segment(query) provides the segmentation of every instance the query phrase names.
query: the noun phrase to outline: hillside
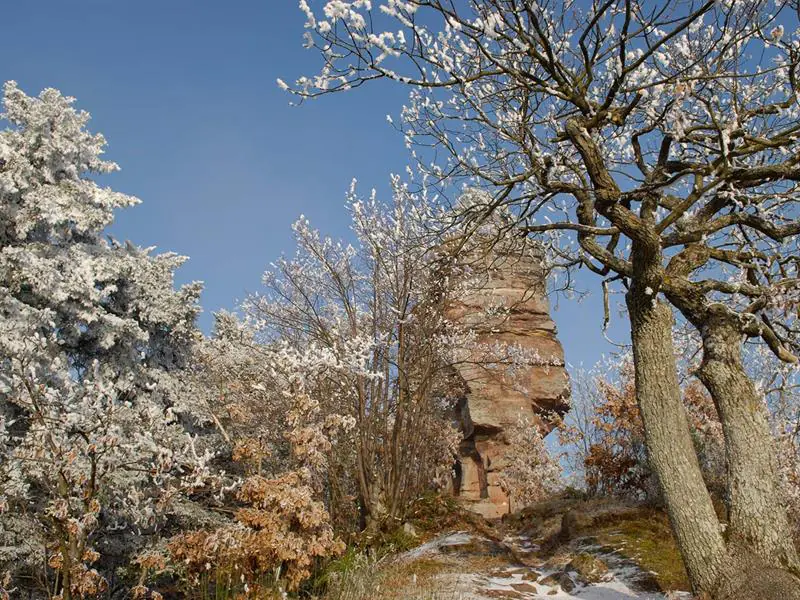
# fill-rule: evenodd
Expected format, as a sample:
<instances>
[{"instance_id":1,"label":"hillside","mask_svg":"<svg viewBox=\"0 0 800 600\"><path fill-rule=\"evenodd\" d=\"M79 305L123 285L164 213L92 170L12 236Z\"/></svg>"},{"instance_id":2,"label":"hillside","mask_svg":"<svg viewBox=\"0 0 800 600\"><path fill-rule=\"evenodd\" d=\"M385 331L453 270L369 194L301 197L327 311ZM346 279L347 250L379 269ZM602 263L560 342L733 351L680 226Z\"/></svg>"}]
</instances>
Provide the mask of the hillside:
<instances>
[{"instance_id":1,"label":"hillside","mask_svg":"<svg viewBox=\"0 0 800 600\"><path fill-rule=\"evenodd\" d=\"M490 521L464 513L450 501L438 499L421 506L399 535L405 550L372 555L350 556L332 569L331 587L326 597L332 600L360 600L368 598L426 600L513 598L520 599L576 598L598 600L689 598L687 578L664 514L654 509L611 501L587 501L564 497L533 505L501 521Z\"/></svg>"}]
</instances>

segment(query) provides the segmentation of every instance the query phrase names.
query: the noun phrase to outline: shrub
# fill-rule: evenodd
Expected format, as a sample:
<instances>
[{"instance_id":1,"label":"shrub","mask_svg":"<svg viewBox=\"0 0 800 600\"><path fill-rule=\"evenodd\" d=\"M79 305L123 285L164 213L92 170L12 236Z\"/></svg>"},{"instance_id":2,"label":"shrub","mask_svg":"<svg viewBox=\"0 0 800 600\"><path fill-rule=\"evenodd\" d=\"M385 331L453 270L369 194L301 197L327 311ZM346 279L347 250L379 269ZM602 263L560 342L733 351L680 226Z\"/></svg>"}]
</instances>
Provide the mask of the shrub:
<instances>
[{"instance_id":1,"label":"shrub","mask_svg":"<svg viewBox=\"0 0 800 600\"><path fill-rule=\"evenodd\" d=\"M561 486L561 468L557 459L551 456L537 425L528 418L520 416L516 424L506 430L505 435L510 450L506 453L507 466L501 471L500 486L508 495L511 504L521 507L543 499L555 493Z\"/></svg>"},{"instance_id":2,"label":"shrub","mask_svg":"<svg viewBox=\"0 0 800 600\"><path fill-rule=\"evenodd\" d=\"M644 430L636 398L631 365L625 363L614 377L600 376L593 378L588 408L584 406L587 417L582 424L570 420L558 421L561 443L570 445L577 450L587 492L591 495L612 495L652 501L660 501L657 482L649 466L644 437ZM725 478L726 466L722 429L713 401L699 382L691 380L683 389L683 398L690 427L704 478L711 492L719 499L725 499ZM589 388L585 383L578 382L577 389ZM587 402L587 398L578 397L577 402Z\"/></svg>"},{"instance_id":3,"label":"shrub","mask_svg":"<svg viewBox=\"0 0 800 600\"><path fill-rule=\"evenodd\" d=\"M202 531L179 535L170 542L169 547L173 562L183 565L190 584L194 586L208 585L208 580L202 577L213 569L213 584L229 589L242 589L246 597L257 597L264 592L265 583L285 582L288 589L296 590L302 581L311 575L313 565L317 559L337 555L344 551L345 545L336 538L330 523L329 515L322 503L314 499L314 491L310 484L310 474L305 468L270 479L258 475L247 478L236 496L248 505L237 511L234 524L210 532Z\"/></svg>"}]
</instances>

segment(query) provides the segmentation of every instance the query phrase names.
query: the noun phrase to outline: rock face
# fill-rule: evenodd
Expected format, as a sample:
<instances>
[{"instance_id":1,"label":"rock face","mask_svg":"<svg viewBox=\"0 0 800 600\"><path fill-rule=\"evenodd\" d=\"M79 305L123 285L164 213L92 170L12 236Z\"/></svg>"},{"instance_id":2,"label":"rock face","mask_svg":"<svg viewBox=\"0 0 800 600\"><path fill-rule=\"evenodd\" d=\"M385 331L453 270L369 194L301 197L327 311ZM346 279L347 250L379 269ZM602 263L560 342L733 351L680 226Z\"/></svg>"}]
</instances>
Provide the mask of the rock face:
<instances>
[{"instance_id":1,"label":"rock face","mask_svg":"<svg viewBox=\"0 0 800 600\"><path fill-rule=\"evenodd\" d=\"M455 494L463 500L467 507L489 518L497 518L513 509L498 480L504 466L504 458L509 448L503 432L523 417L537 421L543 434L550 429L541 417L552 412L563 414L569 407L569 384L562 347L556 336L556 327L549 314L545 277L541 267L541 256L532 245L495 244L487 251L468 253L470 276L465 275L455 299L448 306L447 315L450 322L473 329L483 348L499 344L503 347L520 349L512 377L507 369L485 368L486 355L472 357L454 366L463 384L464 394L458 404L456 417L464 434L453 487Z\"/></svg>"}]
</instances>

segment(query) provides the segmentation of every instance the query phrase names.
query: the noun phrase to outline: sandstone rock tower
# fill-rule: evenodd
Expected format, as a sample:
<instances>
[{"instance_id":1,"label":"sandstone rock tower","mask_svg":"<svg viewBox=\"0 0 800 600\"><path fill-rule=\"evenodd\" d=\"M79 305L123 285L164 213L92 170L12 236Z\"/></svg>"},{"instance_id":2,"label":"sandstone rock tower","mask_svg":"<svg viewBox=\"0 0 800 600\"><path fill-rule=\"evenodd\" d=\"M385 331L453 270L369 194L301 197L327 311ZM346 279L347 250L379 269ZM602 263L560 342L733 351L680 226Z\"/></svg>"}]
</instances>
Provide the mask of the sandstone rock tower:
<instances>
[{"instance_id":1,"label":"sandstone rock tower","mask_svg":"<svg viewBox=\"0 0 800 600\"><path fill-rule=\"evenodd\" d=\"M506 344L522 348L524 355L539 354L535 360L524 359L511 382L504 372L482 368L479 361L467 361L455 367L465 392L458 405L456 418L464 435L454 482L454 493L471 509L489 518L497 518L518 507L510 507L508 498L499 485L498 478L504 466L504 456L509 448L503 432L523 416L538 422L543 433L550 430L540 417L551 412L562 414L569 408L569 384L562 347L556 336L556 327L550 316L540 252L530 243L495 242L479 252L474 250L466 253L470 274L446 313L453 323L471 328L481 342Z\"/></svg>"}]
</instances>

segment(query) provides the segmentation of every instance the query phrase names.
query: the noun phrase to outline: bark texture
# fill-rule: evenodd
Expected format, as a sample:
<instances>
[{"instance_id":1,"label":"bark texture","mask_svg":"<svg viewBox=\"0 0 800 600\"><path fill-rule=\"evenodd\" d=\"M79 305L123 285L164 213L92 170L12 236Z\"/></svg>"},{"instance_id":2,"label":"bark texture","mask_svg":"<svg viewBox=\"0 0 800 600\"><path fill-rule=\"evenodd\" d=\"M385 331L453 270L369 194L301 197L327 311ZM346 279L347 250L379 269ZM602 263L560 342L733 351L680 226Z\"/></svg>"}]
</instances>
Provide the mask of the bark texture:
<instances>
[{"instance_id":1,"label":"bark texture","mask_svg":"<svg viewBox=\"0 0 800 600\"><path fill-rule=\"evenodd\" d=\"M741 355L742 336L732 323L724 319L708 319L703 331L704 359L698 374L715 400L723 425L729 463L730 523L724 538L701 473L692 441L676 375L672 337L673 318L671 308L658 302L648 288L633 286L626 297L631 319L637 396L644 425L651 467L658 477L679 547L695 591L703 598L718 600L800 600L800 581L797 577L797 555L788 528L785 509L781 502L766 410L752 382L744 371Z\"/></svg>"},{"instance_id":2,"label":"bark texture","mask_svg":"<svg viewBox=\"0 0 800 600\"><path fill-rule=\"evenodd\" d=\"M673 316L670 308L656 300L652 289L633 286L627 295L627 304L630 313L637 397L643 421L651 466L659 479L670 518L688 573L696 592L713 590L726 566L726 548L711 498L705 486L693 444L676 373L672 334Z\"/></svg>"},{"instance_id":3,"label":"bark texture","mask_svg":"<svg viewBox=\"0 0 800 600\"><path fill-rule=\"evenodd\" d=\"M738 556L719 583L710 597L716 600L800 600L800 580L785 569L780 569L765 563L755 556L750 554Z\"/></svg>"},{"instance_id":4,"label":"bark texture","mask_svg":"<svg viewBox=\"0 0 800 600\"><path fill-rule=\"evenodd\" d=\"M741 550L755 555L772 566L797 570L798 561L779 487L774 445L769 425L767 409L753 382L744 370L741 349L743 337L736 324L736 317L728 312L725 307L720 305L711 307L702 332L704 354L701 366L697 373L714 400L722 423L728 462L729 518L728 542L734 551Z\"/></svg>"}]
</instances>

